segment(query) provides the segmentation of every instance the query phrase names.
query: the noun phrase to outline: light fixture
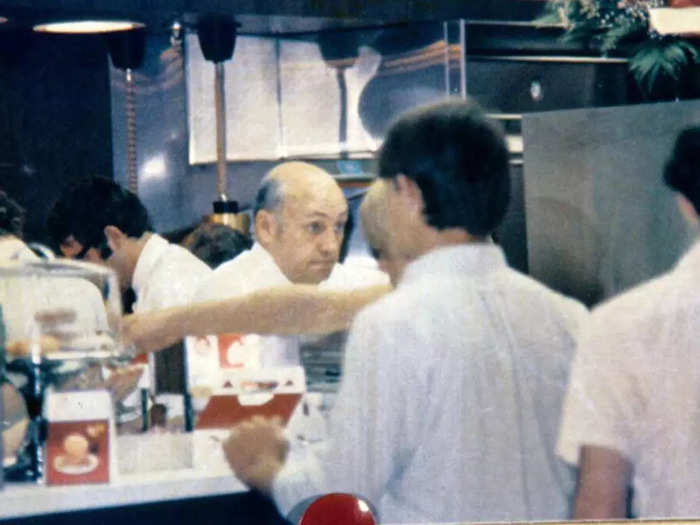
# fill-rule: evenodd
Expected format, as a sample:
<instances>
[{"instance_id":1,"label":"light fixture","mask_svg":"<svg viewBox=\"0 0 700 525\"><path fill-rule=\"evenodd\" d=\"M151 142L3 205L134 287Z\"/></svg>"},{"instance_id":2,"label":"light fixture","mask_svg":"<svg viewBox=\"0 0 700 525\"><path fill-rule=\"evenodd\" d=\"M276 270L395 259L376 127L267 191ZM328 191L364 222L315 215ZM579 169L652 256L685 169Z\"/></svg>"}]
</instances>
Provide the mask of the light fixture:
<instances>
[{"instance_id":1,"label":"light fixture","mask_svg":"<svg viewBox=\"0 0 700 525\"><path fill-rule=\"evenodd\" d=\"M2 24L8 22L8 18L1 16L0 17L0 24Z\"/></svg>"},{"instance_id":2,"label":"light fixture","mask_svg":"<svg viewBox=\"0 0 700 525\"><path fill-rule=\"evenodd\" d=\"M68 34L82 34L105 33L131 30L145 27L144 23L127 20L77 20L75 21L64 21L39 24L34 26L33 30L37 32Z\"/></svg>"}]
</instances>

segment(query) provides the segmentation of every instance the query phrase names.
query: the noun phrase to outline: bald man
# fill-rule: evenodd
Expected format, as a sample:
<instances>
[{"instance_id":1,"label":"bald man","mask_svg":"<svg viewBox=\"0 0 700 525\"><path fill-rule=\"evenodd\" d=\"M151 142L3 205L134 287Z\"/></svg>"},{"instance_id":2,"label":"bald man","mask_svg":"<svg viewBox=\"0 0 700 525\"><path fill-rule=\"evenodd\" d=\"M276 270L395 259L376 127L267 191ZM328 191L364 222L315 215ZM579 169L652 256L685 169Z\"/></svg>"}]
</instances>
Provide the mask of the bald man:
<instances>
[{"instance_id":1,"label":"bald man","mask_svg":"<svg viewBox=\"0 0 700 525\"><path fill-rule=\"evenodd\" d=\"M257 194L254 211L255 243L251 249L219 267L202 283L196 296L197 300L223 299L252 292L260 289L291 284L318 284L328 278L338 260L345 222L348 216L347 202L338 184L328 173L313 165L301 162L288 162L276 166L264 177ZM244 337L237 356L231 358L248 366L294 366L300 364L298 339L294 337L259 336L251 334Z\"/></svg>"}]
</instances>

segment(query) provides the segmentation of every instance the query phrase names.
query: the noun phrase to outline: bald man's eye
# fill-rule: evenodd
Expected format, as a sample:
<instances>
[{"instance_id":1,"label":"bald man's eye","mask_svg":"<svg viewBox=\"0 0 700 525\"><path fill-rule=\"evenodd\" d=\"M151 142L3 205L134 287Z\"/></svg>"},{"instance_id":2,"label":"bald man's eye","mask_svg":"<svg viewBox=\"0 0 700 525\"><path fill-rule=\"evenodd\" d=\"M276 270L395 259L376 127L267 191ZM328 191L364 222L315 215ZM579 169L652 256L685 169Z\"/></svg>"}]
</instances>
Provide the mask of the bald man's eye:
<instances>
[{"instance_id":1,"label":"bald man's eye","mask_svg":"<svg viewBox=\"0 0 700 525\"><path fill-rule=\"evenodd\" d=\"M345 223L343 222L341 223L337 223L334 228L335 233L338 234L343 234L345 229Z\"/></svg>"},{"instance_id":2,"label":"bald man's eye","mask_svg":"<svg viewBox=\"0 0 700 525\"><path fill-rule=\"evenodd\" d=\"M308 224L305 226L307 232L313 235L318 235L324 232L325 226L322 222L316 221L313 222Z\"/></svg>"}]
</instances>

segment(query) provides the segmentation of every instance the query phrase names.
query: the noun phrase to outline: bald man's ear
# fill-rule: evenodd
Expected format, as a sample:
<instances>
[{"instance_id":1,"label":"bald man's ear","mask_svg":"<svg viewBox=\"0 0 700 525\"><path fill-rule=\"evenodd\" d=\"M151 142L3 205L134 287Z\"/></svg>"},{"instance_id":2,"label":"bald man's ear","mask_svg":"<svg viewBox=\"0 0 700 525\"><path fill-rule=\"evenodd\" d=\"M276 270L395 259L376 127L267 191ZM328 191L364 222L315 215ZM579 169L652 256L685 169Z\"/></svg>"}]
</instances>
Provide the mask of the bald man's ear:
<instances>
[{"instance_id":1,"label":"bald man's ear","mask_svg":"<svg viewBox=\"0 0 700 525\"><path fill-rule=\"evenodd\" d=\"M277 218L274 213L267 210L260 210L255 217L255 236L257 241L264 247L269 246L275 239L278 233L279 226Z\"/></svg>"},{"instance_id":2,"label":"bald man's ear","mask_svg":"<svg viewBox=\"0 0 700 525\"><path fill-rule=\"evenodd\" d=\"M422 214L424 208L424 204L421 191L416 182L404 175L400 174L394 178L396 191L402 198L405 205L409 206L411 210L419 214Z\"/></svg>"},{"instance_id":3,"label":"bald man's ear","mask_svg":"<svg viewBox=\"0 0 700 525\"><path fill-rule=\"evenodd\" d=\"M677 197L678 206L683 216L689 223L697 226L700 222L700 219L693 205L687 198L680 194L678 194Z\"/></svg>"}]
</instances>

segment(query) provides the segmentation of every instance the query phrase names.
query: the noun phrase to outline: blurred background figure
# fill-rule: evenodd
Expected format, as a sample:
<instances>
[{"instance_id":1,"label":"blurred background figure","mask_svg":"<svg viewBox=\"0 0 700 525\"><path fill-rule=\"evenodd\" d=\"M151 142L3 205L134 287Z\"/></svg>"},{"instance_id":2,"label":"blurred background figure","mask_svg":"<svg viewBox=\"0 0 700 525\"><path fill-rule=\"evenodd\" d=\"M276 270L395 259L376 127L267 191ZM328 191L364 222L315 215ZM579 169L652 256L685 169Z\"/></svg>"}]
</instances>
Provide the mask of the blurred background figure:
<instances>
[{"instance_id":1,"label":"blurred background figure","mask_svg":"<svg viewBox=\"0 0 700 525\"><path fill-rule=\"evenodd\" d=\"M225 262L235 258L242 252L250 249L254 243L250 237L226 225L212 222L204 222L198 226L182 240L181 245L189 250L213 269Z\"/></svg>"}]
</instances>

